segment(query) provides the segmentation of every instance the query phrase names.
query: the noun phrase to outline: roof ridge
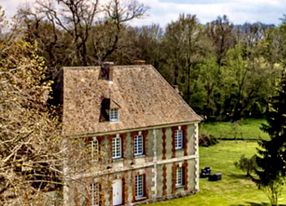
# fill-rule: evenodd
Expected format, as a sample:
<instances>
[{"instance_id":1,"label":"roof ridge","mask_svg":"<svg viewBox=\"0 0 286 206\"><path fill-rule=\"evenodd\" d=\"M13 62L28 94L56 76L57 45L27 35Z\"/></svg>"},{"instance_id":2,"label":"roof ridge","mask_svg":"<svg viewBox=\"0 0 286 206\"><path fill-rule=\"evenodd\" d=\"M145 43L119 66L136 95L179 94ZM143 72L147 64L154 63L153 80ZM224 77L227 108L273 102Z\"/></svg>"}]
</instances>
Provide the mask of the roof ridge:
<instances>
[{"instance_id":1,"label":"roof ridge","mask_svg":"<svg viewBox=\"0 0 286 206\"><path fill-rule=\"evenodd\" d=\"M134 64L130 65L113 65L110 67L119 68L130 68L135 67L133 68L149 67L154 67L150 64ZM64 69L76 69L80 70L93 69L99 69L100 67L100 65L96 65L98 66L65 66L61 68Z\"/></svg>"}]
</instances>

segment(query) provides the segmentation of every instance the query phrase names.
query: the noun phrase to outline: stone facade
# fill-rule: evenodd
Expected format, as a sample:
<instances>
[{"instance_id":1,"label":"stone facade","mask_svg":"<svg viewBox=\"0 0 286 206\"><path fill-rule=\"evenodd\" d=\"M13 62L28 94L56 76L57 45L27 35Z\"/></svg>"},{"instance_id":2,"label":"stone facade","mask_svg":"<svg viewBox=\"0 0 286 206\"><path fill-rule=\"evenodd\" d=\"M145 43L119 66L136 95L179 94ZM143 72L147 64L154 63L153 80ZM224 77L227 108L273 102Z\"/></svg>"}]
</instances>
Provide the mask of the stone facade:
<instances>
[{"instance_id":1,"label":"stone facade","mask_svg":"<svg viewBox=\"0 0 286 206\"><path fill-rule=\"evenodd\" d=\"M66 200L66 205L113 205L113 196L112 183L117 180L120 180L122 189L121 205L133 205L184 196L195 193L199 190L198 181L198 123L184 125L173 125L168 127L158 128L148 128L137 131L131 131L119 134L122 142L122 158L116 159L112 159L112 138L117 134L110 134L102 135L97 137L99 143L98 148L101 152L102 156L99 160L93 163L92 168L88 173L73 177L69 184L69 194ZM134 148L133 137L141 133L144 138L144 155L135 157L133 152ZM144 175L144 197L136 200L135 193L135 175ZM178 129L182 129L184 136L184 144L182 149L176 150L174 146L174 132ZM184 183L179 187L176 186L176 167L183 167L183 177ZM94 193L91 189L91 184L98 184L98 190Z\"/></svg>"},{"instance_id":2,"label":"stone facade","mask_svg":"<svg viewBox=\"0 0 286 206\"><path fill-rule=\"evenodd\" d=\"M199 190L198 183L198 123L202 120L173 88L159 73L152 65L120 65L103 64L102 66L92 67L67 67L62 69L62 121L63 149L66 153L66 157L63 163L64 191L64 205L69 206L87 206L133 205L179 197L195 193Z\"/></svg>"}]
</instances>

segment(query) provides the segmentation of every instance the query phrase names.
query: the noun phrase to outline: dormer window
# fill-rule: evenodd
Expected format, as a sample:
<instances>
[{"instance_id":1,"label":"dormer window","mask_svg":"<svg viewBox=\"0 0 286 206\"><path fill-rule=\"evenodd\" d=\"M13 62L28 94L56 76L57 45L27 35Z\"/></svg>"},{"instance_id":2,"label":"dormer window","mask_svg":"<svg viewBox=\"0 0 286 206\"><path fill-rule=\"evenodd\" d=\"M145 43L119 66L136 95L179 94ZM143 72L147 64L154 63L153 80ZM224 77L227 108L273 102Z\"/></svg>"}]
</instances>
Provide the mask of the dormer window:
<instances>
[{"instance_id":1,"label":"dormer window","mask_svg":"<svg viewBox=\"0 0 286 206\"><path fill-rule=\"evenodd\" d=\"M102 122L118 122L119 120L119 110L120 106L113 100L112 102L110 98L103 98L102 103L101 101L100 114L99 121Z\"/></svg>"},{"instance_id":2,"label":"dormer window","mask_svg":"<svg viewBox=\"0 0 286 206\"><path fill-rule=\"evenodd\" d=\"M116 108L112 108L111 110L110 108L109 115L109 121L112 122L118 122L119 120L119 116L118 109Z\"/></svg>"}]
</instances>

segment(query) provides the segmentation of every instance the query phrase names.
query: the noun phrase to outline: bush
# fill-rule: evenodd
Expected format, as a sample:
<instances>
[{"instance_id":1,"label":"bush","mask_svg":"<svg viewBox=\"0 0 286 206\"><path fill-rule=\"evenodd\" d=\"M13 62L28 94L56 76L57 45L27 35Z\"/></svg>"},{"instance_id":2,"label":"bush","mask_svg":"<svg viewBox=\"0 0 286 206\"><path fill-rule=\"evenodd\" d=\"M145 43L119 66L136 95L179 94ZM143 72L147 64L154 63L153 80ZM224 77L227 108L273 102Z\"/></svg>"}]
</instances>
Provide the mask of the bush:
<instances>
[{"instance_id":1,"label":"bush","mask_svg":"<svg viewBox=\"0 0 286 206\"><path fill-rule=\"evenodd\" d=\"M206 146L206 147L217 144L218 142L218 141L214 136L206 134L201 134L199 137L199 145L202 146Z\"/></svg>"},{"instance_id":2,"label":"bush","mask_svg":"<svg viewBox=\"0 0 286 206\"><path fill-rule=\"evenodd\" d=\"M237 168L242 170L242 171L246 172L246 176L251 177L252 177L251 173L255 172L256 166L257 168L256 160L256 156L254 155L250 158L246 158L245 155L242 155L240 158L240 160L234 163L235 167L237 167Z\"/></svg>"}]
</instances>

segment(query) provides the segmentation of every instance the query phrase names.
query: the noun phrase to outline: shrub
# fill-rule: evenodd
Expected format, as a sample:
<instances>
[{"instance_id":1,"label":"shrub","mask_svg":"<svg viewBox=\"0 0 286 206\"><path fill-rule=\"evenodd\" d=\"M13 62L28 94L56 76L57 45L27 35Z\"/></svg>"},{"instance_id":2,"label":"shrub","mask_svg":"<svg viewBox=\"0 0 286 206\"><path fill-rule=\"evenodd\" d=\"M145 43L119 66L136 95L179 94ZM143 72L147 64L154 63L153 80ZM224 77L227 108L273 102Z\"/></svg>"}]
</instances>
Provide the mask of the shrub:
<instances>
[{"instance_id":1,"label":"shrub","mask_svg":"<svg viewBox=\"0 0 286 206\"><path fill-rule=\"evenodd\" d=\"M256 160L256 156L254 155L250 158L245 157L245 155L242 155L240 158L240 160L234 163L235 167L237 167L237 168L242 170L242 171L246 172L246 176L251 177L252 177L251 173L255 172L256 166L257 168Z\"/></svg>"},{"instance_id":2,"label":"shrub","mask_svg":"<svg viewBox=\"0 0 286 206\"><path fill-rule=\"evenodd\" d=\"M202 146L206 146L206 147L217 144L218 142L218 141L214 136L206 134L201 134L199 137L199 145Z\"/></svg>"}]
</instances>

